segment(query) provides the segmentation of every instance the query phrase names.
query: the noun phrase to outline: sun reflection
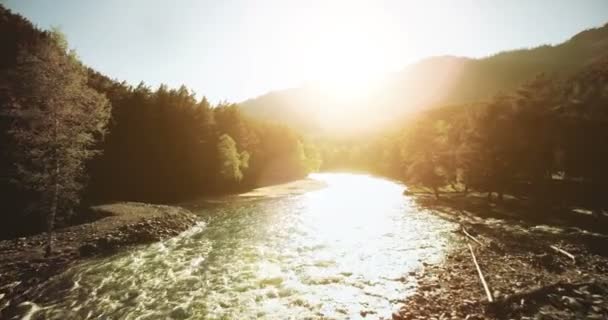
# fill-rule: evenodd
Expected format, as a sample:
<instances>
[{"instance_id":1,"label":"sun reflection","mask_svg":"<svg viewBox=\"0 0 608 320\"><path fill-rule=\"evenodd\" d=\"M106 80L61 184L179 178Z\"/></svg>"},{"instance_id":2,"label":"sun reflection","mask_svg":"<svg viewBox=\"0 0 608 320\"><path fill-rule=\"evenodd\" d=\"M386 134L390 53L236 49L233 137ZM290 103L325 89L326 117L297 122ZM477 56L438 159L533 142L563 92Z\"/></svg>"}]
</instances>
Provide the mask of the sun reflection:
<instances>
[{"instance_id":1,"label":"sun reflection","mask_svg":"<svg viewBox=\"0 0 608 320\"><path fill-rule=\"evenodd\" d=\"M360 174L336 173L334 174L311 174L310 178L319 180L327 184L327 188L308 194L306 199L307 213L311 218L310 223L318 234L316 235L329 240L351 244L356 243L365 244L364 239L372 240L383 236L383 231L394 229L394 211L403 205L403 199L400 195L402 191L401 186L386 180L376 179L362 179Z\"/></svg>"}]
</instances>

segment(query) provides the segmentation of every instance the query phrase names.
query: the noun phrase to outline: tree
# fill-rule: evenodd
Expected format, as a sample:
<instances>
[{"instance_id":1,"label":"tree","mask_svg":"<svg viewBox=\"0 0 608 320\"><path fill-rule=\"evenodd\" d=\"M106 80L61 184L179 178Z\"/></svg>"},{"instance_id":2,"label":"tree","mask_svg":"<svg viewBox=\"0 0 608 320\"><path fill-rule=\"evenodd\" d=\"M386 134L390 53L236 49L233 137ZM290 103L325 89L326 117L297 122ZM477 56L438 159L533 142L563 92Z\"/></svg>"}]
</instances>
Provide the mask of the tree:
<instances>
[{"instance_id":1,"label":"tree","mask_svg":"<svg viewBox=\"0 0 608 320\"><path fill-rule=\"evenodd\" d=\"M96 141L104 135L110 115L108 102L106 98L87 86L87 76L85 68L78 60L74 52L67 50L67 44L61 35L55 31L28 50L18 54L16 67L8 71L7 77L12 85L10 101L7 107L7 114L13 120L8 133L17 147L13 150L15 161L15 181L23 188L39 195L37 208L46 213L47 239L46 252L49 256L52 252L53 231L58 210L69 212L79 203L79 194L84 185L85 169L85 161L94 156L97 152L94 148Z\"/></svg>"},{"instance_id":2,"label":"tree","mask_svg":"<svg viewBox=\"0 0 608 320\"><path fill-rule=\"evenodd\" d=\"M445 125L444 121L440 120L436 121L432 119L424 118L414 123L403 133L404 137L401 153L406 168L405 181L413 183L428 188L432 189L436 198L439 198L439 189L447 184L450 175L445 164L450 162L448 160L450 154L446 146Z\"/></svg>"},{"instance_id":3,"label":"tree","mask_svg":"<svg viewBox=\"0 0 608 320\"><path fill-rule=\"evenodd\" d=\"M436 199L439 199L439 188L446 184L446 175L439 166L438 168L428 152L427 154L418 158L409 166L407 174L408 180L410 182L432 189Z\"/></svg>"},{"instance_id":4,"label":"tree","mask_svg":"<svg viewBox=\"0 0 608 320\"><path fill-rule=\"evenodd\" d=\"M220 136L218 144L218 151L220 166L220 177L224 180L231 182L240 182L243 178L243 174L242 170L248 167L249 154L245 151L239 154L234 140L228 134L224 134Z\"/></svg>"},{"instance_id":5,"label":"tree","mask_svg":"<svg viewBox=\"0 0 608 320\"><path fill-rule=\"evenodd\" d=\"M516 157L515 161L517 170L514 175L518 180L528 182L535 190L536 198L540 200L546 199L547 189L553 173L557 171L556 155L558 148L559 129L557 131L556 110L562 103L562 91L558 82L554 79L542 74L521 86L514 95L515 109L512 116L515 129L512 134L515 141L515 148L509 150L512 157Z\"/></svg>"},{"instance_id":6,"label":"tree","mask_svg":"<svg viewBox=\"0 0 608 320\"><path fill-rule=\"evenodd\" d=\"M488 194L488 199L492 199L492 195L495 191L500 198L516 173L517 161L514 159L517 141L513 136L515 134L511 96L498 95L488 102L475 107L475 112L470 113L467 119L468 125L460 152L461 177L466 186Z\"/></svg>"},{"instance_id":7,"label":"tree","mask_svg":"<svg viewBox=\"0 0 608 320\"><path fill-rule=\"evenodd\" d=\"M313 172L318 171L321 166L322 162L322 159L320 154L318 150L313 144L309 143L303 143L303 150L305 155L306 161L307 172Z\"/></svg>"}]
</instances>

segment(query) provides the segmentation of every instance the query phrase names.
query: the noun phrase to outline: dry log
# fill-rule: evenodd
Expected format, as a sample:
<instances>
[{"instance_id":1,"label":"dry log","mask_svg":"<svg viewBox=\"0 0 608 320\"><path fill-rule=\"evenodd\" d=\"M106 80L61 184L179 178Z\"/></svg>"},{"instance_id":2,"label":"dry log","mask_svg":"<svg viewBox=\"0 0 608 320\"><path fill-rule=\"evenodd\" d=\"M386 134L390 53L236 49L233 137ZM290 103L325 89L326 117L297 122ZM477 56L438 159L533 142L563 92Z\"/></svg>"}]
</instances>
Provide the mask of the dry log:
<instances>
[{"instance_id":1,"label":"dry log","mask_svg":"<svg viewBox=\"0 0 608 320\"><path fill-rule=\"evenodd\" d=\"M568 252L556 246L552 245L550 245L550 249L551 248L556 251L564 255L573 260L573 262L576 262L575 256Z\"/></svg>"},{"instance_id":2,"label":"dry log","mask_svg":"<svg viewBox=\"0 0 608 320\"><path fill-rule=\"evenodd\" d=\"M486 282L482 272L478 264L471 245L467 244L469 248L472 258L477 270L480 279L484 289L489 302L493 302L494 300L491 292Z\"/></svg>"},{"instance_id":3,"label":"dry log","mask_svg":"<svg viewBox=\"0 0 608 320\"><path fill-rule=\"evenodd\" d=\"M466 231L465 227L461 225L463 233L472 240L481 246L483 246L483 244L478 240Z\"/></svg>"}]
</instances>

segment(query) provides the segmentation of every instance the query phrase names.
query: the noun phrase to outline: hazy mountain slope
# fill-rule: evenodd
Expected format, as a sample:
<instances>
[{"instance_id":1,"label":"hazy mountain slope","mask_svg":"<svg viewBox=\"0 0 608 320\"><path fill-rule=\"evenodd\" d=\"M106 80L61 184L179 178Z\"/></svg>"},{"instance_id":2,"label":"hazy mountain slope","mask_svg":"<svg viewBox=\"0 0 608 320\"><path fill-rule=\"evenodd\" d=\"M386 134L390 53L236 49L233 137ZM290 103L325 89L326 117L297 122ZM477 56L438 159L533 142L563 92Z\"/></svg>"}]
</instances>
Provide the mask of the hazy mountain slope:
<instances>
[{"instance_id":1,"label":"hazy mountain slope","mask_svg":"<svg viewBox=\"0 0 608 320\"><path fill-rule=\"evenodd\" d=\"M509 91L541 72L559 76L568 76L582 67L598 59L608 51L608 24L602 27L581 32L562 44L552 46L546 45L531 49L525 49L503 52L486 58L476 59L448 56L428 58L407 67L400 72L386 76L379 88L368 95L355 99L338 101L329 94L313 86L276 91L240 103L244 112L254 117L283 122L295 128L309 132L324 132L330 128L325 122L343 120L353 123L359 120L376 124L384 124L407 113L441 104L461 103L482 100L502 91ZM352 125L350 131L364 129ZM367 111L373 109L373 114Z\"/></svg>"}]
</instances>

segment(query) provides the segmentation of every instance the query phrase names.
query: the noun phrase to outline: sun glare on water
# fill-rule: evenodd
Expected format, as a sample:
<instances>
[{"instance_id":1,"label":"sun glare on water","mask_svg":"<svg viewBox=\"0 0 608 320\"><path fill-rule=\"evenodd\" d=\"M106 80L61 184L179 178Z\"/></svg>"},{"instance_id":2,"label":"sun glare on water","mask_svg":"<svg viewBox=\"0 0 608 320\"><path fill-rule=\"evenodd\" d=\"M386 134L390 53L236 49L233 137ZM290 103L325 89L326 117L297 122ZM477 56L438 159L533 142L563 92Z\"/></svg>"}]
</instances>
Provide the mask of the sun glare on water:
<instances>
[{"instance_id":1,"label":"sun glare on water","mask_svg":"<svg viewBox=\"0 0 608 320\"><path fill-rule=\"evenodd\" d=\"M401 196L402 187L389 181L380 179L367 179L363 185L359 174L337 173L335 174L311 174L309 178L319 180L327 184L327 188L307 195L308 211L319 235L331 241L358 241L365 238L372 239L380 235L376 233L390 229L393 222L387 215L397 210L403 206L403 200Z\"/></svg>"}]
</instances>

